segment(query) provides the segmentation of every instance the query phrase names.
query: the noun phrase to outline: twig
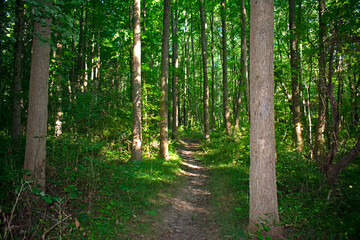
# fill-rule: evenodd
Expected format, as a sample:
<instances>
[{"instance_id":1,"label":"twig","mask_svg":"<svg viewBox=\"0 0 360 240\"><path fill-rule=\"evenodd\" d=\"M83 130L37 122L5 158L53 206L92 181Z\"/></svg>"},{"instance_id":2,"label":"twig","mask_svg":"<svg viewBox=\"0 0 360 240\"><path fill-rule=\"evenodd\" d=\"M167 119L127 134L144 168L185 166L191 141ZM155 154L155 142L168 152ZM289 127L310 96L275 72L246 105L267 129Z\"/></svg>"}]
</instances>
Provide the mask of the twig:
<instances>
[{"instance_id":1,"label":"twig","mask_svg":"<svg viewBox=\"0 0 360 240\"><path fill-rule=\"evenodd\" d=\"M47 231L43 233L42 238L43 239L45 239L46 234L48 233L55 227L66 220L68 218L72 215L71 214L67 216L66 217L59 221L48 230Z\"/></svg>"}]
</instances>

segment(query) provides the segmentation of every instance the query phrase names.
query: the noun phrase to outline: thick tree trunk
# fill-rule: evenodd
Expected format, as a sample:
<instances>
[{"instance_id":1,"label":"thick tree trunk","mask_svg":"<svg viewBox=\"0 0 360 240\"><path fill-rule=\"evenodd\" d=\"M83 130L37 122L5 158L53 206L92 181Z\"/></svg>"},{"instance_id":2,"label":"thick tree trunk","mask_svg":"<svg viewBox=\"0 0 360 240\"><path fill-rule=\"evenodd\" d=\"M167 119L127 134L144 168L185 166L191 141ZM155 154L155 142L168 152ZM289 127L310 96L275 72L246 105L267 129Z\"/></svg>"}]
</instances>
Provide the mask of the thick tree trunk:
<instances>
[{"instance_id":1,"label":"thick tree trunk","mask_svg":"<svg viewBox=\"0 0 360 240\"><path fill-rule=\"evenodd\" d=\"M200 11L201 23L201 44L202 48L203 70L204 79L203 86L203 104L204 110L203 108L204 114L204 138L206 141L210 141L209 122L209 95L208 80L207 59L207 49L206 28L206 7L205 0L199 0Z\"/></svg>"},{"instance_id":2,"label":"thick tree trunk","mask_svg":"<svg viewBox=\"0 0 360 240\"><path fill-rule=\"evenodd\" d=\"M296 23L296 19L295 0L289 0L289 18L290 40L290 59L291 71L292 93L292 110L293 132L293 137L296 148L300 151L303 151L304 146L303 145L302 131L301 116L301 108L299 84L299 62L297 48L297 40Z\"/></svg>"},{"instance_id":3,"label":"thick tree trunk","mask_svg":"<svg viewBox=\"0 0 360 240\"><path fill-rule=\"evenodd\" d=\"M228 92L227 81L228 83L227 76L227 44L226 37L227 39L226 22L226 8L225 4L226 0L222 0L221 2L221 6L222 12L221 10L222 28L222 38L223 56L222 54L223 59L222 64L223 62L223 111L224 121L226 129L227 134L230 135L231 133L230 111L229 107L228 98Z\"/></svg>"},{"instance_id":4,"label":"thick tree trunk","mask_svg":"<svg viewBox=\"0 0 360 240\"><path fill-rule=\"evenodd\" d=\"M23 49L24 27L24 21L23 17L24 13L24 2L21 0L16 0L16 19L15 26L16 42L14 48L14 80L13 93L14 93L12 109L13 110L12 115L12 139L16 142L20 136L21 138L21 95L22 87L21 83L22 77L22 57Z\"/></svg>"},{"instance_id":5,"label":"thick tree trunk","mask_svg":"<svg viewBox=\"0 0 360 240\"><path fill-rule=\"evenodd\" d=\"M328 99L327 98L326 77L325 75L326 73L325 69L326 65L326 53L325 49L326 31L326 23L324 22L325 0L319 0L319 61L319 68L318 91L318 118L315 135L315 139L314 156L319 165L323 165L323 161L325 157L326 153L325 138L324 138L326 119L326 112Z\"/></svg>"},{"instance_id":6,"label":"thick tree trunk","mask_svg":"<svg viewBox=\"0 0 360 240\"><path fill-rule=\"evenodd\" d=\"M241 102L242 95L241 92L241 86L244 81L246 84L246 88L247 88L246 92L248 92L248 84L247 59L247 50L246 29L246 10L244 2L244 0L241 0L241 6L242 10L241 21L242 22L241 29L241 59L241 74L239 84L239 90L236 109L235 118L235 122L234 127L237 128L239 127L240 114ZM248 104L250 100L248 94L247 93L247 102Z\"/></svg>"},{"instance_id":7,"label":"thick tree trunk","mask_svg":"<svg viewBox=\"0 0 360 240\"><path fill-rule=\"evenodd\" d=\"M275 226L274 223L279 221L277 195L276 179L275 160L275 135L274 112L274 82L273 59L274 33L274 1L261 1L251 1L250 38L250 99L250 116L251 121L250 136L250 202L249 231L256 232L261 223L266 224L270 231L262 233L274 238L279 238L282 232L280 228Z\"/></svg>"},{"instance_id":8,"label":"thick tree trunk","mask_svg":"<svg viewBox=\"0 0 360 240\"><path fill-rule=\"evenodd\" d=\"M49 73L50 53L51 19L47 18L44 25L40 22L34 21L34 35L33 39L31 63L30 78L29 94L28 117L27 122L26 145L25 154L24 169L29 171L30 175L25 176L26 179L33 181L35 186L39 185L42 190L45 190L46 160L46 141L47 131L48 109L48 89Z\"/></svg>"},{"instance_id":9,"label":"thick tree trunk","mask_svg":"<svg viewBox=\"0 0 360 240\"><path fill-rule=\"evenodd\" d=\"M164 0L163 26L162 46L162 50L161 55L162 55L161 66L161 91L160 114L161 118L160 123L160 157L166 159L164 160L169 160L168 145L168 89L169 67L169 51L170 19L170 6L171 0Z\"/></svg>"},{"instance_id":10,"label":"thick tree trunk","mask_svg":"<svg viewBox=\"0 0 360 240\"><path fill-rule=\"evenodd\" d=\"M131 159L132 161L137 160L142 161L142 140L141 117L141 37L140 16L141 10L140 0L134 0L133 5L134 22L133 27L133 73L133 83L132 94L133 116L133 121L132 132L133 136L132 143L132 154Z\"/></svg>"},{"instance_id":11,"label":"thick tree trunk","mask_svg":"<svg viewBox=\"0 0 360 240\"><path fill-rule=\"evenodd\" d=\"M173 69L173 79L172 83L173 101L173 112L172 131L172 137L176 139L178 134L179 116L179 107L178 86L178 35L178 17L177 2L175 2L175 5L174 14L172 14L172 23L173 49L172 61Z\"/></svg>"}]
</instances>

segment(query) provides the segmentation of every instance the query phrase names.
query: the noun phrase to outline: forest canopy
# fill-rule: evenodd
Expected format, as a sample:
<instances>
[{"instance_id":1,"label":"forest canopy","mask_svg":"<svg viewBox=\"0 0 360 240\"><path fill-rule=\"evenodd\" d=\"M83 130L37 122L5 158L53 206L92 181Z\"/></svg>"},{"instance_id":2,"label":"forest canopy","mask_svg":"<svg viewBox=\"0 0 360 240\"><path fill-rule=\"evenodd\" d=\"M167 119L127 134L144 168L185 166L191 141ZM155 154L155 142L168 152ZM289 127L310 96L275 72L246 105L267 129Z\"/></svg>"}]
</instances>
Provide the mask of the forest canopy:
<instances>
[{"instance_id":1,"label":"forest canopy","mask_svg":"<svg viewBox=\"0 0 360 240\"><path fill-rule=\"evenodd\" d=\"M227 220L217 220L222 235L234 239L273 236L272 230L281 228L280 234L291 239L357 239L360 235L359 221L360 181L360 4L358 0L267 1L258 7L254 0L163 0L124 0L120 1L98 0L0 0L0 211L1 239L73 238L107 236L111 239L140 237L141 233L151 240L150 222L156 218L158 194L181 186L179 149L180 140L188 137L199 139L202 151L197 158L211 171L210 188L214 193L214 210L227 215ZM270 181L262 174L260 178L274 191L271 198L276 206L270 217L264 212L259 215L264 220L251 231L252 203L254 194L251 182L255 161L266 162L260 141L270 136L265 145L270 147L269 164L274 167ZM228 206L220 205L226 197L230 200ZM225 221L234 222L227 227Z\"/></svg>"}]
</instances>

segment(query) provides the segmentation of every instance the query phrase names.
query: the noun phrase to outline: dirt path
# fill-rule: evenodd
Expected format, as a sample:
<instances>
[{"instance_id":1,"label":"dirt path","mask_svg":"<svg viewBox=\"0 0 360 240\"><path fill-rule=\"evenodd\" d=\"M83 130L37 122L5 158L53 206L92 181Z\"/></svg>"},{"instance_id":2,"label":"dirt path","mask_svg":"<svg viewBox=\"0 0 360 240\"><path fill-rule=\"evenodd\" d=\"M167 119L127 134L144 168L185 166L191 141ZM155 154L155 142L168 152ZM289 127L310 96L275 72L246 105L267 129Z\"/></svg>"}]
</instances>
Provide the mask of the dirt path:
<instances>
[{"instance_id":1,"label":"dirt path","mask_svg":"<svg viewBox=\"0 0 360 240\"><path fill-rule=\"evenodd\" d=\"M214 214L211 210L210 202L211 194L206 190L206 186L208 178L208 170L204 168L202 164L193 157L193 153L199 149L199 141L195 139L184 139L183 141L179 141L184 145L178 150L182 158L182 168L181 173L187 178L185 183L174 196L168 199L170 207L162 214L164 219L154 227L158 228L159 236L153 239L167 240L212 240L219 239L217 228L214 218Z\"/></svg>"}]
</instances>

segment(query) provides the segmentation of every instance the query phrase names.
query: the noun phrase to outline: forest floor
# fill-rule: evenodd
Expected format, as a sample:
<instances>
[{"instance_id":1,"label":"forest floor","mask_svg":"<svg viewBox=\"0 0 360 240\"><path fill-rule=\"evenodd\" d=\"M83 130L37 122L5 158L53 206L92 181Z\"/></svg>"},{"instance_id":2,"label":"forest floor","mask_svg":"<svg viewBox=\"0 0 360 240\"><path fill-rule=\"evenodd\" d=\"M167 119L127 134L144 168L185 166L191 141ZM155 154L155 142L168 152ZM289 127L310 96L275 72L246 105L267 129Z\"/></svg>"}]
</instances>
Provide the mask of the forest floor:
<instances>
[{"instance_id":1,"label":"forest floor","mask_svg":"<svg viewBox=\"0 0 360 240\"><path fill-rule=\"evenodd\" d=\"M164 208L160 214L161 217L159 221L153 224L152 228L157 233L154 239L167 240L184 240L188 239L197 240L204 240L219 239L219 235L215 219L214 212L211 205L211 198L212 196L207 187L209 171L203 165L194 155L199 149L199 139L186 138L180 141L181 146L177 149L181 157L181 172L186 179L185 183L171 196L162 196L167 203L168 207Z\"/></svg>"}]
</instances>

